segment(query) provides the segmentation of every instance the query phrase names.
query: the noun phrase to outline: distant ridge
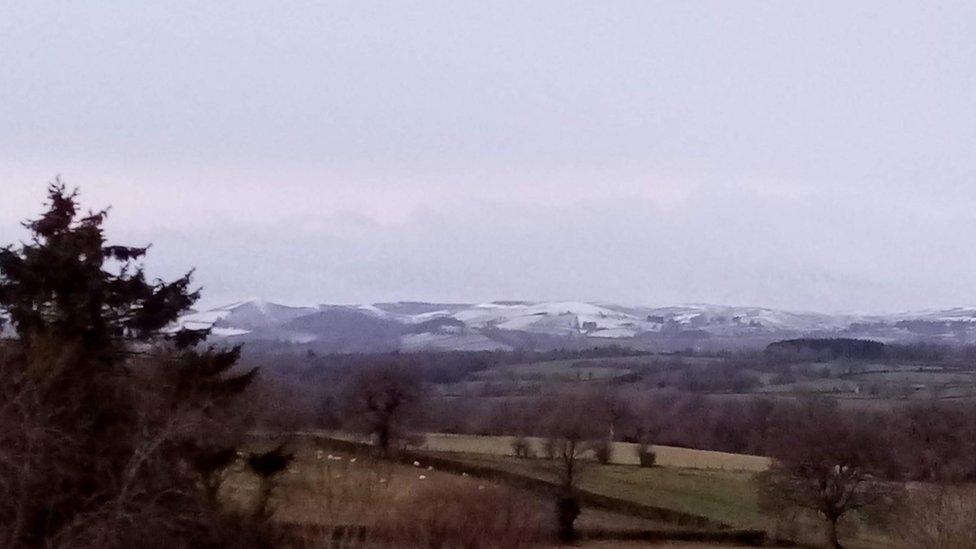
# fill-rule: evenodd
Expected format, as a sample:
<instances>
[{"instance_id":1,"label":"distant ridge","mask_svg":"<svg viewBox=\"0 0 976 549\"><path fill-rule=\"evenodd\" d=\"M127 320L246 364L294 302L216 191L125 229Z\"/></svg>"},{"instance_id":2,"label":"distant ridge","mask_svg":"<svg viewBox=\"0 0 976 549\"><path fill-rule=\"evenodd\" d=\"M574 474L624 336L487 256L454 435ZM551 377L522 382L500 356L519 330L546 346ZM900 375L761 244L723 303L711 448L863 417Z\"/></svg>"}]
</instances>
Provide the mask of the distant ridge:
<instances>
[{"instance_id":1,"label":"distant ridge","mask_svg":"<svg viewBox=\"0 0 976 549\"><path fill-rule=\"evenodd\" d=\"M934 343L957 345L976 343L976 308L956 308L889 315L832 314L790 311L761 307L696 304L655 307L571 301L541 301L501 300L476 304L464 303L391 302L357 305L288 306L254 298L182 317L179 324L193 329L212 328L212 337L250 343L249 347L267 345L324 352L360 352L438 350L483 350L575 348L613 345L650 350L710 350L760 348L779 340L807 338L856 338L888 343Z\"/></svg>"}]
</instances>

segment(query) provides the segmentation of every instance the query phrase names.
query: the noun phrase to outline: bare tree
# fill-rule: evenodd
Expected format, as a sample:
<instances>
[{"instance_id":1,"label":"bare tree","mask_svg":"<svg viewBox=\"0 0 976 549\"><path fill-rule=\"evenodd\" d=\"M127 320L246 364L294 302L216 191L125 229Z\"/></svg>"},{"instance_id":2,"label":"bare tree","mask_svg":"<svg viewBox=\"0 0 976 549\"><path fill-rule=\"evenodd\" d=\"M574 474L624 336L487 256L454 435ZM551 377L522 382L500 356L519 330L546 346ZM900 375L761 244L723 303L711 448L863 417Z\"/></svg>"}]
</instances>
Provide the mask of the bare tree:
<instances>
[{"instance_id":1,"label":"bare tree","mask_svg":"<svg viewBox=\"0 0 976 549\"><path fill-rule=\"evenodd\" d=\"M548 435L545 443L547 453L556 463L556 475L561 491L557 504L557 516L560 539L566 542L576 539L575 522L580 512L576 490L584 465L582 459L585 453L594 451L597 445L592 442L602 434L601 422L595 420L589 400L578 395L567 395L549 404L548 417L544 427Z\"/></svg>"},{"instance_id":2,"label":"bare tree","mask_svg":"<svg viewBox=\"0 0 976 549\"><path fill-rule=\"evenodd\" d=\"M364 368L356 372L344 390L346 409L354 426L364 430L375 438L377 446L384 455L389 454L393 440L401 435L407 419L417 411L423 395L422 384L419 377L404 367L393 364L383 364Z\"/></svg>"},{"instance_id":3,"label":"bare tree","mask_svg":"<svg viewBox=\"0 0 976 549\"><path fill-rule=\"evenodd\" d=\"M838 524L842 518L857 511L872 509L882 515L884 509L892 509L901 493L893 484L883 482L873 474L880 442L875 440L869 427L844 417L833 405L815 402L809 404L797 422L783 435L780 446L775 451L777 461L773 468L760 476L760 493L762 506L768 511L779 511L788 507L812 511L824 519L827 525L827 540L830 548L841 548L838 531Z\"/></svg>"},{"instance_id":4,"label":"bare tree","mask_svg":"<svg viewBox=\"0 0 976 549\"><path fill-rule=\"evenodd\" d=\"M612 461L613 444L622 423L631 416L632 412L628 404L620 395L616 387L604 386L586 395L586 406L592 411L594 420L604 423L604 431L603 442L595 450L599 461L605 464Z\"/></svg>"}]
</instances>

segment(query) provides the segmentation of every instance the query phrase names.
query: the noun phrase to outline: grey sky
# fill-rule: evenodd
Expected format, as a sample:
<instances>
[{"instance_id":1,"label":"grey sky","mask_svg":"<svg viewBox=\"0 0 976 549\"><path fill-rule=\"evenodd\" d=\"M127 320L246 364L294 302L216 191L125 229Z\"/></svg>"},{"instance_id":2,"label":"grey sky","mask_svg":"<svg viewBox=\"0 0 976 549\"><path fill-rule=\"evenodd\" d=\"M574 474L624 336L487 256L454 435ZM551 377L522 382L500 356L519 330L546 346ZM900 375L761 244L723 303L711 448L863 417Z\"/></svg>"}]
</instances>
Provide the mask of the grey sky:
<instances>
[{"instance_id":1,"label":"grey sky","mask_svg":"<svg viewBox=\"0 0 976 549\"><path fill-rule=\"evenodd\" d=\"M405 299L473 301L502 298L603 300L652 305L702 301L821 310L881 311L976 304L976 6L973 2L460 2L237 2L4 2L0 13L0 243L21 237L17 221L38 212L44 185L55 173L82 187L88 205L115 205L109 229L120 239L155 242L153 269L167 276L194 265L211 303L254 294L290 302L354 302Z\"/></svg>"}]
</instances>

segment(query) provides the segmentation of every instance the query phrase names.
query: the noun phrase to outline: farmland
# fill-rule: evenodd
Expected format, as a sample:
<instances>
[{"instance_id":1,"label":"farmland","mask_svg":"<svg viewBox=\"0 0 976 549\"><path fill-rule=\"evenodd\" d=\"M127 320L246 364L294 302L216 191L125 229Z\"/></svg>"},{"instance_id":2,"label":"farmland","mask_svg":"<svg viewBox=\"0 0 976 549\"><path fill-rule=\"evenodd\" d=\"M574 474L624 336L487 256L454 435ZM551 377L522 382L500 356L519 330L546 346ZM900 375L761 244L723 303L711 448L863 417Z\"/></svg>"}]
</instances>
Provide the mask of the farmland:
<instances>
[{"instance_id":1,"label":"farmland","mask_svg":"<svg viewBox=\"0 0 976 549\"><path fill-rule=\"evenodd\" d=\"M440 471L425 464L405 464L374 458L369 451L336 451L314 439L304 438L290 442L296 457L278 482L273 501L275 522L320 533L321 529L334 530L356 526L371 529L404 528L402 521L426 520L433 500L457 500L460 507L452 512L471 511L472 502L487 500L508 502L521 517L518 527L525 530L525 534L547 541L553 537L552 503L547 497L487 480ZM676 529L672 524L585 507L577 523L580 530L621 531ZM248 474L239 462L230 472L222 488L222 496L234 505L246 510L256 497L258 487L253 476Z\"/></svg>"},{"instance_id":2,"label":"farmland","mask_svg":"<svg viewBox=\"0 0 976 549\"><path fill-rule=\"evenodd\" d=\"M417 465L375 459L366 451L332 450L324 435L305 435L289 443L296 449L296 459L282 478L275 499L275 521L307 528L358 525L371 528L390 528L389 517L399 517L393 522L410 519L431 501L460 494L505 494L540 528L533 535L552 536L551 500L546 496L495 480L429 467L422 457ZM697 468L693 452L683 454L690 459L682 464L675 453L672 464L650 468L621 464L602 465L586 458L578 489L639 504L698 516L739 529L761 529L773 536L795 535L817 542L819 526L806 518L789 528L760 511L755 471L738 469L736 465L751 465L753 456L730 456L723 469ZM556 463L547 459L518 458L503 454L504 437L463 437L429 434L419 451L434 458L446 457L475 471L490 469L548 482L556 482ZM586 507L577 525L584 531L591 530L626 532L647 530L680 532L685 526ZM224 496L244 507L253 499L256 488L253 479L238 468L229 476L224 488ZM848 546L866 548L894 546L895 540L863 525L854 533L847 533ZM603 543L592 546L615 547L624 545Z\"/></svg>"},{"instance_id":3,"label":"farmland","mask_svg":"<svg viewBox=\"0 0 976 549\"><path fill-rule=\"evenodd\" d=\"M675 392L700 395L721 400L737 400L761 398L792 402L814 397L834 400L846 408L876 410L889 408L905 403L938 401L955 402L976 400L976 372L968 360L918 359L894 359L887 361L846 359L781 361L753 354L708 356L688 353L558 360L502 365L470 373L462 380L437 385L433 388L439 396L470 399L526 396L611 386L620 391L651 395Z\"/></svg>"},{"instance_id":4,"label":"farmland","mask_svg":"<svg viewBox=\"0 0 976 549\"><path fill-rule=\"evenodd\" d=\"M580 483L582 489L631 501L645 505L669 509L706 517L715 521L743 528L764 527L764 520L758 510L756 490L753 482L754 474L742 471L720 471L662 467L646 468L618 465L600 465L593 463L584 468ZM459 458L463 462L494 467L541 479L550 480L554 478L553 464L546 460L466 455Z\"/></svg>"},{"instance_id":5,"label":"farmland","mask_svg":"<svg viewBox=\"0 0 976 549\"><path fill-rule=\"evenodd\" d=\"M586 491L621 499L652 507L668 509L702 517L737 528L766 530L772 538L798 536L802 540L816 543L820 538L820 527L813 517L799 516L784 523L764 513L760 508L756 475L755 471L728 469L706 469L672 466L647 468L617 464L603 465L589 461L583 468L578 487ZM476 454L452 454L453 459L479 467L488 467L525 476L555 482L557 475L556 466L551 460L518 458L507 456ZM893 547L898 545L898 541L890 535L858 521L849 524L848 546L863 548Z\"/></svg>"},{"instance_id":6,"label":"farmland","mask_svg":"<svg viewBox=\"0 0 976 549\"><path fill-rule=\"evenodd\" d=\"M765 457L709 451L667 446L650 445L650 449L656 454L656 462L658 466L691 469L709 469L758 472L764 471L770 466L771 460ZM518 437L508 436L481 436L429 433L424 436L424 441L420 448L425 451L496 456L513 456L513 446ZM638 444L616 442L611 445L610 462L619 465L639 465ZM544 439L536 437L525 437L531 455L543 456ZM583 455L592 459L592 451Z\"/></svg>"}]
</instances>

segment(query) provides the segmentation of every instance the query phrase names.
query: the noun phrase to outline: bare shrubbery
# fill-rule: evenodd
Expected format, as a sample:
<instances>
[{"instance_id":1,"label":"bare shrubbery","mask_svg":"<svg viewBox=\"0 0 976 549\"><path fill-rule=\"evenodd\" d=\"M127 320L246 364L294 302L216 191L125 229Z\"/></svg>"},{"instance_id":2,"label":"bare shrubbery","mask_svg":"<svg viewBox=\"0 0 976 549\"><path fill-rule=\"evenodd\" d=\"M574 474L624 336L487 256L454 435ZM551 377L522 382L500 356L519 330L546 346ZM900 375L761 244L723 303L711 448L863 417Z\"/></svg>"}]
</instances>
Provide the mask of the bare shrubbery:
<instances>
[{"instance_id":1,"label":"bare shrubbery","mask_svg":"<svg viewBox=\"0 0 976 549\"><path fill-rule=\"evenodd\" d=\"M94 427L99 419L92 418L76 426L64 416L74 414L82 418L106 404L76 397L60 398L56 405L49 399L53 379L26 375L32 363L9 358L0 364L0 376L10 381L0 389L0 482L4 496L0 501L0 547L43 544L58 547L102 547L159 546L192 540L200 546L220 546L230 537L237 538L241 529L227 525L233 515L218 508L216 496L224 470L237 457L234 449L213 445L237 440L233 429L213 428L219 421L205 413L205 407L173 406L161 392L147 387L150 378L135 373L111 388L115 400L95 417L118 422L107 432Z\"/></svg>"},{"instance_id":2,"label":"bare shrubbery","mask_svg":"<svg viewBox=\"0 0 976 549\"><path fill-rule=\"evenodd\" d=\"M553 531L551 512L537 495L485 482L416 467L400 465L369 452L339 454L327 447L309 445L296 448L297 467L281 478L281 489L275 500L277 511L275 518L288 535L286 546L336 549L343 548L382 547L415 549L448 548L529 547L551 538ZM257 488L248 476L234 476L226 494L241 501L251 501Z\"/></svg>"},{"instance_id":3,"label":"bare shrubbery","mask_svg":"<svg viewBox=\"0 0 976 549\"><path fill-rule=\"evenodd\" d=\"M376 541L388 546L407 549L446 548L489 549L501 547L516 549L535 546L549 531L543 530L547 522L535 501L510 489L494 486L482 486L476 489L469 483L448 483L421 489L398 503L388 519L377 524Z\"/></svg>"},{"instance_id":4,"label":"bare shrubbery","mask_svg":"<svg viewBox=\"0 0 976 549\"><path fill-rule=\"evenodd\" d=\"M892 520L894 533L909 546L918 549L948 549L976 547L976 495L971 490L955 487L932 487L920 486L910 491L902 510Z\"/></svg>"}]
</instances>

